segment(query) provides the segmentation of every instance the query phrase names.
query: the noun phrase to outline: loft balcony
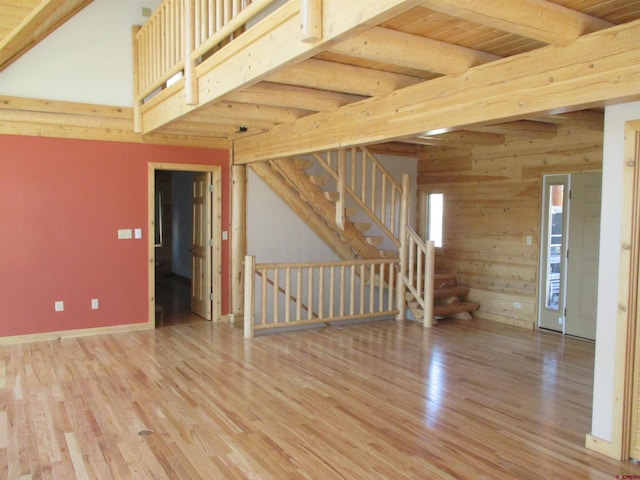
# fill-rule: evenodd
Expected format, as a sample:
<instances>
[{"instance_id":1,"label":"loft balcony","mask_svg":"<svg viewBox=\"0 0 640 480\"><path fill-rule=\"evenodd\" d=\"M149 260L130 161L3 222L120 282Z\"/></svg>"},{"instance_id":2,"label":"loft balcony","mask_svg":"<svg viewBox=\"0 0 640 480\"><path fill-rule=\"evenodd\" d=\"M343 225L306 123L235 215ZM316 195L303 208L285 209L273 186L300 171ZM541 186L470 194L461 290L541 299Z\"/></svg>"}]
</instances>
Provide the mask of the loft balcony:
<instances>
[{"instance_id":1,"label":"loft balcony","mask_svg":"<svg viewBox=\"0 0 640 480\"><path fill-rule=\"evenodd\" d=\"M500 1L398 0L165 0L143 27L134 27L135 125L138 133L188 134L208 145L232 147L234 162L245 163L341 147L387 143L390 151L414 151L424 148L492 144L500 143L506 134L555 135L559 125L575 122L602 127L602 115L596 108L609 103L639 99L640 4L630 0L563 2L541 0L517 2L506 12Z\"/></svg>"}]
</instances>

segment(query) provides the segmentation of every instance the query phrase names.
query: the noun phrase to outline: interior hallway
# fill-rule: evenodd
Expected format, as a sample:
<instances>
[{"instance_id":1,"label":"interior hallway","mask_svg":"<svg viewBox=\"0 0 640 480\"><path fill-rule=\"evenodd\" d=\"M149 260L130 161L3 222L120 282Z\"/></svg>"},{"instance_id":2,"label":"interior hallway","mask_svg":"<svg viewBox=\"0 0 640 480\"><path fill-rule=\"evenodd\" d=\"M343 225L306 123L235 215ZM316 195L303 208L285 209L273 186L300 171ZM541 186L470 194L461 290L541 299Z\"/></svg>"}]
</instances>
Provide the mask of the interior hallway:
<instances>
[{"instance_id":1,"label":"interior hallway","mask_svg":"<svg viewBox=\"0 0 640 480\"><path fill-rule=\"evenodd\" d=\"M426 332L416 323L385 321L261 336L246 342L240 329L204 321L143 331L0 347L0 391L5 409L0 415L0 475L4 478L142 478L223 479L227 478L412 479L612 479L619 475L640 475L640 465L613 461L583 448L590 425L594 343L547 333L537 333L478 319L472 321L446 320Z\"/></svg>"}]
</instances>

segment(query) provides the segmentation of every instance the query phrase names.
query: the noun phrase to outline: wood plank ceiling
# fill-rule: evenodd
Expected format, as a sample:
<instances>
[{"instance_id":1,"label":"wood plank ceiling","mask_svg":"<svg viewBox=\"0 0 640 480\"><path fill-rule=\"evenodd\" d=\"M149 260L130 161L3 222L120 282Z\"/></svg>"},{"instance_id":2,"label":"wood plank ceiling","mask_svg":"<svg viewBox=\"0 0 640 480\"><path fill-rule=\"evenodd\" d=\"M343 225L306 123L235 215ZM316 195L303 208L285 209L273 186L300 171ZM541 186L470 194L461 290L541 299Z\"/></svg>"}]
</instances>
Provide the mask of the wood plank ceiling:
<instances>
[{"instance_id":1,"label":"wood plank ceiling","mask_svg":"<svg viewBox=\"0 0 640 480\"><path fill-rule=\"evenodd\" d=\"M93 0L0 0L0 72L74 15Z\"/></svg>"},{"instance_id":2,"label":"wood plank ceiling","mask_svg":"<svg viewBox=\"0 0 640 480\"><path fill-rule=\"evenodd\" d=\"M360 29L353 35L328 44L324 50L312 57L226 95L221 100L204 105L153 130L161 133L207 136L232 140L265 132L280 124L293 124L299 119L322 112L329 112L372 97L384 97L399 89L447 76L459 76L470 68L539 49L548 45L567 46L581 36L640 19L640 0L482 0L425 0L417 6L366 30ZM505 135L554 136L559 125L575 122L599 131L603 127L602 111L599 105L590 105L591 110L524 119L498 125L486 125L440 134L428 133L403 140L407 144L433 146L487 143L494 144L503 141Z\"/></svg>"}]
</instances>

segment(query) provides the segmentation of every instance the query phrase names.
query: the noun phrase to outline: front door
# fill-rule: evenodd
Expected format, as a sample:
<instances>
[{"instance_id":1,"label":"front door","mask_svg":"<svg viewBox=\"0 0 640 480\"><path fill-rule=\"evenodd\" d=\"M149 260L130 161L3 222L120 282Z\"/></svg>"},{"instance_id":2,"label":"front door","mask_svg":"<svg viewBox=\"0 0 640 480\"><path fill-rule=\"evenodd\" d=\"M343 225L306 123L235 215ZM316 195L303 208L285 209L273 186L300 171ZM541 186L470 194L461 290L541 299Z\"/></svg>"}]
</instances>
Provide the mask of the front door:
<instances>
[{"instance_id":1,"label":"front door","mask_svg":"<svg viewBox=\"0 0 640 480\"><path fill-rule=\"evenodd\" d=\"M602 180L601 172L588 172L588 173L553 175L545 176L543 180L543 210L541 234L541 261L538 308L539 314L539 327L593 340L595 339L600 219L601 187Z\"/></svg>"},{"instance_id":2,"label":"front door","mask_svg":"<svg viewBox=\"0 0 640 480\"><path fill-rule=\"evenodd\" d=\"M208 320L212 320L212 253L213 243L212 220L212 184L211 173L200 173L194 177L193 184L193 232L192 263L193 267L191 308L193 312Z\"/></svg>"}]
</instances>

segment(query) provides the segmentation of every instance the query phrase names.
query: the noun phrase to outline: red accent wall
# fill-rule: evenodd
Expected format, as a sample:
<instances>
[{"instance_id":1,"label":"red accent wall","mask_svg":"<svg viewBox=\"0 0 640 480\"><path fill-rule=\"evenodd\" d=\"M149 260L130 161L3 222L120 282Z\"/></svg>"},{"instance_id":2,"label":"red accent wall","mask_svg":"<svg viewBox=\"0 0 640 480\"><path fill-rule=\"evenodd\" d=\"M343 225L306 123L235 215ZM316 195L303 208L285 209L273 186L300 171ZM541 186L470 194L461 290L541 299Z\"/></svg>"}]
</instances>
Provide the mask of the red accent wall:
<instances>
[{"instance_id":1,"label":"red accent wall","mask_svg":"<svg viewBox=\"0 0 640 480\"><path fill-rule=\"evenodd\" d=\"M0 135L0 336L9 336L140 323L148 321L148 222L147 202L148 163L155 162L222 165L222 230L229 230L229 155L228 150ZM229 312L229 242L222 241L222 314ZM117 231L121 228L143 228L143 240L117 240ZM53 303L58 300L64 300L65 312L55 312ZM99 298L101 308L91 311L91 298Z\"/></svg>"}]
</instances>

